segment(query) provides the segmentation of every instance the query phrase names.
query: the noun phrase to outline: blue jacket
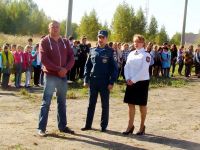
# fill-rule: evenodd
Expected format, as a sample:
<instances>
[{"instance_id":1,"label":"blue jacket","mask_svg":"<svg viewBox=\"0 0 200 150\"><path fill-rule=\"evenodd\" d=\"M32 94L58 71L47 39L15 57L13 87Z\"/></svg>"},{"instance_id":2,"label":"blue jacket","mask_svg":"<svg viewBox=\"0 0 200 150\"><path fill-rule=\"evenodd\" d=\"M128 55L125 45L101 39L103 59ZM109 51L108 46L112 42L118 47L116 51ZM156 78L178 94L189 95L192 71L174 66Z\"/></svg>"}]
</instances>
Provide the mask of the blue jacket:
<instances>
[{"instance_id":1,"label":"blue jacket","mask_svg":"<svg viewBox=\"0 0 200 150\"><path fill-rule=\"evenodd\" d=\"M167 52L162 52L161 55L161 59L162 61L161 60L162 68L170 68L171 62L171 52L169 51Z\"/></svg>"},{"instance_id":2,"label":"blue jacket","mask_svg":"<svg viewBox=\"0 0 200 150\"><path fill-rule=\"evenodd\" d=\"M38 56L37 55L36 58L32 61L32 65L33 67L37 67L37 60ZM36 50L32 50L31 53L32 56L35 56L36 52ZM42 64L41 63L41 59L40 62L40 67ZM38 55L40 53L36 54Z\"/></svg>"},{"instance_id":3,"label":"blue jacket","mask_svg":"<svg viewBox=\"0 0 200 150\"><path fill-rule=\"evenodd\" d=\"M2 55L0 51L0 68L2 68Z\"/></svg>"},{"instance_id":4,"label":"blue jacket","mask_svg":"<svg viewBox=\"0 0 200 150\"><path fill-rule=\"evenodd\" d=\"M91 77L95 77L98 81L100 79L107 80L108 80L109 84L112 84L112 86L117 79L118 73L118 69L116 61L114 59L113 54L113 50L107 46L103 47L105 48L96 47L91 49L87 60L86 63L84 73L84 82L88 84Z\"/></svg>"}]
</instances>

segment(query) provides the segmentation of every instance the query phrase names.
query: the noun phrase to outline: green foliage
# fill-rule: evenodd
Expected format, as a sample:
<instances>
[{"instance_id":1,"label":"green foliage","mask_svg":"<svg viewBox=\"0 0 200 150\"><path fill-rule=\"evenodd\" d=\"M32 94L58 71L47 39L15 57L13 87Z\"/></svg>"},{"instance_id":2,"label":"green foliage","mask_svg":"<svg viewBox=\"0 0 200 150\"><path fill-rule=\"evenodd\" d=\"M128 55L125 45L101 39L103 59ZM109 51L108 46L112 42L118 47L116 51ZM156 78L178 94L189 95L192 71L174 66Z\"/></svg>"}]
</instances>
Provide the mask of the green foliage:
<instances>
[{"instance_id":1,"label":"green foliage","mask_svg":"<svg viewBox=\"0 0 200 150\"><path fill-rule=\"evenodd\" d=\"M147 24L145 16L142 9L140 8L137 12L135 18L136 24L135 28L136 26L136 31L134 31L138 34L145 35L146 31L146 28Z\"/></svg>"},{"instance_id":2,"label":"green foliage","mask_svg":"<svg viewBox=\"0 0 200 150\"><path fill-rule=\"evenodd\" d=\"M44 10L39 10L37 5L31 0L21 0L5 1L5 0L0 2L0 21L1 19L0 28L0 32L2 32L8 34L19 34L24 35L39 34L43 34L47 33L47 26L50 20L51 19L47 17L43 11Z\"/></svg>"},{"instance_id":3,"label":"green foliage","mask_svg":"<svg viewBox=\"0 0 200 150\"><path fill-rule=\"evenodd\" d=\"M135 33L136 29L135 29L136 27L135 22L134 9L127 4L127 3L124 2L118 6L114 14L112 24L112 34L113 32L112 39L115 41L128 42L132 41L132 38Z\"/></svg>"},{"instance_id":4,"label":"green foliage","mask_svg":"<svg viewBox=\"0 0 200 150\"><path fill-rule=\"evenodd\" d=\"M78 28L78 24L74 23L72 23L72 35L76 40L78 37L78 35L77 30ZM64 20L60 23L61 35L65 36L66 34L66 20Z\"/></svg>"},{"instance_id":5,"label":"green foliage","mask_svg":"<svg viewBox=\"0 0 200 150\"><path fill-rule=\"evenodd\" d=\"M153 16L152 15L150 23L148 27L147 34L147 39L150 41L155 41L157 33L158 33L158 24L156 18Z\"/></svg>"},{"instance_id":6,"label":"green foliage","mask_svg":"<svg viewBox=\"0 0 200 150\"><path fill-rule=\"evenodd\" d=\"M4 1L0 1L0 32L2 32L6 24L4 23L6 22L2 21L6 19L6 14L5 3L2 2Z\"/></svg>"},{"instance_id":7,"label":"green foliage","mask_svg":"<svg viewBox=\"0 0 200 150\"><path fill-rule=\"evenodd\" d=\"M92 10L89 14L88 16L87 13L85 13L81 20L80 25L78 29L78 33L80 37L84 35L86 35L89 40L96 40L97 38L97 34L100 29L101 26L99 22L98 21L97 15L95 11L96 10Z\"/></svg>"},{"instance_id":8,"label":"green foliage","mask_svg":"<svg viewBox=\"0 0 200 150\"><path fill-rule=\"evenodd\" d=\"M135 11L129 4L124 1L123 3L118 5L114 14L110 29L105 21L104 25L100 24L95 10L92 10L89 14L85 13L83 16L79 26L75 23L72 24L72 34L76 39L84 35L86 35L89 40L96 41L97 34L98 30L103 29L107 30L109 34L109 40L124 42L131 42L134 34L141 34L146 36L147 40L152 41L156 41L159 45L166 41L168 41L168 37L164 25L158 34L158 27L156 18L152 15L150 23L147 30L147 23L146 18L142 9L140 8L135 15ZM45 14L43 10L40 10L34 0L0 0L0 33L10 34L15 35L43 35L48 33L48 29L47 27L51 19ZM66 20L61 22L61 34L65 36L65 29ZM178 45L179 41L179 34L175 34L171 41L172 42ZM198 43L200 42L200 39L195 42Z\"/></svg>"},{"instance_id":9,"label":"green foliage","mask_svg":"<svg viewBox=\"0 0 200 150\"><path fill-rule=\"evenodd\" d=\"M74 23L72 23L72 37L73 35L76 40L78 37L78 33L77 32L78 28L78 24Z\"/></svg>"},{"instance_id":10,"label":"green foliage","mask_svg":"<svg viewBox=\"0 0 200 150\"><path fill-rule=\"evenodd\" d=\"M171 45L172 44L180 45L181 39L181 33L177 33L179 32L175 33L170 41Z\"/></svg>"},{"instance_id":11,"label":"green foliage","mask_svg":"<svg viewBox=\"0 0 200 150\"><path fill-rule=\"evenodd\" d=\"M105 22L103 26L102 25L100 29L103 30L109 31L108 32L108 40L112 39L111 38L111 31L108 26L107 22Z\"/></svg>"},{"instance_id":12,"label":"green foliage","mask_svg":"<svg viewBox=\"0 0 200 150\"><path fill-rule=\"evenodd\" d=\"M168 37L167 33L165 29L165 26L163 25L160 30L160 31L156 37L156 40L155 40L157 44L162 45L163 43L168 41Z\"/></svg>"}]
</instances>

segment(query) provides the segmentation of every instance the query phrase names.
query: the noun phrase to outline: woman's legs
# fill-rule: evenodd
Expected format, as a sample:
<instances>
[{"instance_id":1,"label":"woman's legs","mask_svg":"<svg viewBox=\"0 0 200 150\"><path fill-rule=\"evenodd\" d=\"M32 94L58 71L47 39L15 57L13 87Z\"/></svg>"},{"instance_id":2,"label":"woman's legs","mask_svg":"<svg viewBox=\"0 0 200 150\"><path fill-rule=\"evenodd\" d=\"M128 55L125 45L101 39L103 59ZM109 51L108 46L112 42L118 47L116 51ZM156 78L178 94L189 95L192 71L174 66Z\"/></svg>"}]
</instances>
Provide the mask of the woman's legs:
<instances>
[{"instance_id":1,"label":"woman's legs","mask_svg":"<svg viewBox=\"0 0 200 150\"><path fill-rule=\"evenodd\" d=\"M172 77L175 71L176 66L176 62L173 62L171 66L172 68Z\"/></svg>"},{"instance_id":2,"label":"woman's legs","mask_svg":"<svg viewBox=\"0 0 200 150\"><path fill-rule=\"evenodd\" d=\"M142 131L145 125L145 121L147 112L147 106L139 106L141 115L141 117L140 130L138 131Z\"/></svg>"},{"instance_id":3,"label":"woman's legs","mask_svg":"<svg viewBox=\"0 0 200 150\"><path fill-rule=\"evenodd\" d=\"M127 130L128 131L133 127L135 114L135 105L131 104L128 104L129 108L129 120Z\"/></svg>"}]
</instances>

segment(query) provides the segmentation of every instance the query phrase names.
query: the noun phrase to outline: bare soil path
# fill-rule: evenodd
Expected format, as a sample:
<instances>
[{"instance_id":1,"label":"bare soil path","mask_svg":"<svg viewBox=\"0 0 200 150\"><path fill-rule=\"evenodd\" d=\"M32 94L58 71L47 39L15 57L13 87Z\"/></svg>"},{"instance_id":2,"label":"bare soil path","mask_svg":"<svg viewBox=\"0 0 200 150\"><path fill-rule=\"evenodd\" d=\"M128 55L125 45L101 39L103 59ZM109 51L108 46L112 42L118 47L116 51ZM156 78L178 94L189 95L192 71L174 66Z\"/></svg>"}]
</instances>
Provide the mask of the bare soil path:
<instances>
[{"instance_id":1,"label":"bare soil path","mask_svg":"<svg viewBox=\"0 0 200 150\"><path fill-rule=\"evenodd\" d=\"M95 130L82 132L80 128L84 126L88 101L87 99L68 100L67 103L68 126L75 130L76 134L72 135L59 133L57 129L56 112L56 100L52 101L51 110L49 114L48 128L48 136L42 138L37 135L37 125L41 98L34 102L30 101L19 96L18 92L0 90L0 149L58 149L77 150L81 149L86 150L117 149L118 150L151 149L162 149L166 150L171 149L183 149L200 150L200 79L191 79L190 83L186 86L181 88L169 88L151 89L149 93L148 112L146 123L146 135L139 137L135 135L124 136L120 133L126 129L128 116L128 112L127 105L123 103L122 99L116 99L111 97L110 102L110 116L108 132L104 133L100 132L101 103L98 99L93 126ZM135 123L136 128L134 134L139 129L139 113L137 108Z\"/></svg>"}]
</instances>

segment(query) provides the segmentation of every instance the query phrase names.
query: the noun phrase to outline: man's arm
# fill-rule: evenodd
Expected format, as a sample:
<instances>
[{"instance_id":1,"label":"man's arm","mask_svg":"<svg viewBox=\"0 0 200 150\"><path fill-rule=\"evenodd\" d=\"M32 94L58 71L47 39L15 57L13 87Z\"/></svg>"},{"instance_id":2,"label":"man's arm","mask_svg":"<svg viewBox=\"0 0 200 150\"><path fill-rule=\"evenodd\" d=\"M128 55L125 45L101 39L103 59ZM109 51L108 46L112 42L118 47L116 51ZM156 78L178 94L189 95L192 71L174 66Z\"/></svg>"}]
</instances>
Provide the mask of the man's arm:
<instances>
[{"instance_id":1,"label":"man's arm","mask_svg":"<svg viewBox=\"0 0 200 150\"><path fill-rule=\"evenodd\" d=\"M111 58L110 63L110 67L112 68L111 71L109 84L113 85L116 80L117 80L118 74L118 66L115 60L114 61L113 53L112 51L111 57L110 60Z\"/></svg>"},{"instance_id":2,"label":"man's arm","mask_svg":"<svg viewBox=\"0 0 200 150\"><path fill-rule=\"evenodd\" d=\"M84 72L84 83L88 84L89 83L90 75L92 67L91 56L91 54L89 54L88 58L85 65Z\"/></svg>"}]
</instances>

